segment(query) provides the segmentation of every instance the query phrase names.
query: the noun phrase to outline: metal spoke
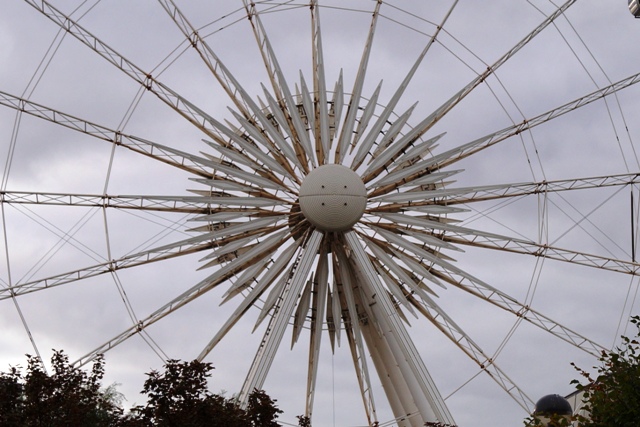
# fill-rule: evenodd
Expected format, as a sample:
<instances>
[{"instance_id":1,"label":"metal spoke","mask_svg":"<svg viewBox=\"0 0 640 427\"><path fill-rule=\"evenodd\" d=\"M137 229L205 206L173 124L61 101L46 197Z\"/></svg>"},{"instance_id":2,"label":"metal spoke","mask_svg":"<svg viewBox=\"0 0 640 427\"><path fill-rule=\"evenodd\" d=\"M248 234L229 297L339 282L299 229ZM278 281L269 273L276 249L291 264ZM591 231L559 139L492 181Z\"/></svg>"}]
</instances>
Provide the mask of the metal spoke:
<instances>
[{"instance_id":1,"label":"metal spoke","mask_svg":"<svg viewBox=\"0 0 640 427\"><path fill-rule=\"evenodd\" d=\"M348 105L347 110L336 149L334 163L341 164L349 145L361 96L369 60L373 43L374 36L382 1L377 1L372 15L372 19L362 55L360 63Z\"/></svg>"},{"instance_id":2,"label":"metal spoke","mask_svg":"<svg viewBox=\"0 0 640 427\"><path fill-rule=\"evenodd\" d=\"M297 155L293 157L297 165L303 172L308 173L309 169L308 164L314 153L308 133L299 115L297 105L294 100L289 87L270 42L254 3L249 4L248 0L243 0L247 14L253 30L275 94L280 108L284 113L290 128L294 134L292 141ZM288 149L289 145L285 144L286 148L282 148Z\"/></svg>"},{"instance_id":3,"label":"metal spoke","mask_svg":"<svg viewBox=\"0 0 640 427\"><path fill-rule=\"evenodd\" d=\"M409 84L431 47L436 41L438 36L458 3L458 0L455 0L433 35L430 37L428 42L396 91L370 131L360 146L352 163L352 168L357 169L364 160L372 147L375 141L393 112ZM420 130L416 129L408 134L405 139L410 142L414 142L414 131L417 136ZM404 141L399 145L406 145Z\"/></svg>"},{"instance_id":4,"label":"metal spoke","mask_svg":"<svg viewBox=\"0 0 640 427\"><path fill-rule=\"evenodd\" d=\"M512 198L557 192L632 185L640 182L640 173L629 173L624 174L561 180L546 181L526 183L496 184L497 185L436 189L427 191L409 191L377 197L371 200L387 203L376 210L390 211L396 209L403 211L430 205L440 205L465 204L505 198ZM438 181L461 171L452 171L427 175L425 181L412 181L407 185L423 185Z\"/></svg>"},{"instance_id":5,"label":"metal spoke","mask_svg":"<svg viewBox=\"0 0 640 427\"><path fill-rule=\"evenodd\" d=\"M469 337L435 302L431 301L427 304L419 302L408 292L407 297L420 312L471 359L477 363L481 370L485 372L502 388L527 412L531 412L534 404L533 400L497 366L496 361L486 355L480 347L474 342Z\"/></svg>"},{"instance_id":6,"label":"metal spoke","mask_svg":"<svg viewBox=\"0 0 640 427\"><path fill-rule=\"evenodd\" d=\"M119 131L105 127L22 98L0 91L0 104L18 111L94 137L128 149L200 176L212 176L208 169L204 166L204 159L200 157L163 145L134 136L124 134Z\"/></svg>"},{"instance_id":7,"label":"metal spoke","mask_svg":"<svg viewBox=\"0 0 640 427\"><path fill-rule=\"evenodd\" d=\"M460 160L534 127L559 117L571 111L575 110L630 86L640 82L640 72L627 78L558 107L530 119L525 120L518 124L493 133L437 155L424 162L424 169L413 170L408 167L403 170L411 170L412 174L396 175L401 178L393 180L389 176L402 171L395 172L388 175L384 181L379 181L376 189L370 193L370 197L375 197L387 193L396 189L406 182L417 179L433 171L450 165Z\"/></svg>"},{"instance_id":8,"label":"metal spoke","mask_svg":"<svg viewBox=\"0 0 640 427\"><path fill-rule=\"evenodd\" d=\"M484 71L447 101L429 116L426 118L414 128L419 130L412 137L417 139L430 129L443 117L477 87L493 74L520 50L530 42L546 28L554 22L559 17L571 6L577 1L575 0L568 0L559 7L532 31L501 57Z\"/></svg>"},{"instance_id":9,"label":"metal spoke","mask_svg":"<svg viewBox=\"0 0 640 427\"><path fill-rule=\"evenodd\" d=\"M81 366L92 361L96 357L112 349L136 334L192 301L224 282L255 261L273 253L277 248L288 236L287 231L282 231L264 240L261 244L254 246L251 250L222 267L215 272L163 306L144 319L140 320L138 324L127 329L74 362L74 366Z\"/></svg>"},{"instance_id":10,"label":"metal spoke","mask_svg":"<svg viewBox=\"0 0 640 427\"><path fill-rule=\"evenodd\" d=\"M233 206L245 208L244 215L251 214L263 216L273 214L260 208L282 203L276 199L271 199L255 197L241 197L229 195L224 197L202 196L193 197L187 196L155 196L121 195L73 194L51 193L16 192L5 191L0 193L0 201L7 204L42 205L92 207L123 209L207 215L223 206Z\"/></svg>"}]
</instances>

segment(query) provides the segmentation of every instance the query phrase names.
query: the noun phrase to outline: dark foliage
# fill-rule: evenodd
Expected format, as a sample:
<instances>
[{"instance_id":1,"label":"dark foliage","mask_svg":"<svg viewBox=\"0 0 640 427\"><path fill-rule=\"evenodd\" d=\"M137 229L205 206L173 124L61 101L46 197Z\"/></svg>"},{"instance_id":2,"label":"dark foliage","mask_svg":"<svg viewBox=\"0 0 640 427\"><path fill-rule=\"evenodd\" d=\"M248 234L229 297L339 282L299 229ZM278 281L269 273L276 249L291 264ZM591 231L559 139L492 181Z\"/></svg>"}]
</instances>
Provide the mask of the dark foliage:
<instances>
[{"instance_id":1,"label":"dark foliage","mask_svg":"<svg viewBox=\"0 0 640 427\"><path fill-rule=\"evenodd\" d=\"M250 395L247 410L240 409L235 400L219 395L210 393L207 388L207 383L213 369L212 364L195 361L185 362L169 360L163 373L155 371L150 372L143 388L143 393L148 396L147 405L134 407L130 414L124 417L120 425L124 427L247 427L279 427L275 420L282 411L275 406L275 402L265 392L257 390Z\"/></svg>"},{"instance_id":2,"label":"dark foliage","mask_svg":"<svg viewBox=\"0 0 640 427\"><path fill-rule=\"evenodd\" d=\"M640 341L640 317L634 316L630 321L636 328L636 337L632 339L624 336L622 346L611 352L603 352L599 360L601 364L597 369L597 377L593 378L591 374L581 368L575 367L581 376L587 380L588 385L583 385L577 380L573 381L577 389L583 391L586 402L585 409L590 413L589 417L578 416L581 427L637 427L640 423Z\"/></svg>"},{"instance_id":3,"label":"dark foliage","mask_svg":"<svg viewBox=\"0 0 640 427\"><path fill-rule=\"evenodd\" d=\"M126 416L121 407L122 396L112 386L102 390L101 381L104 375L104 360L101 356L96 359L89 373L72 367L67 356L61 351L55 351L51 361L53 373L47 373L43 365L36 357L28 356L28 365L25 373L19 368L12 367L9 371L0 373L0 426L5 427L196 427L279 427L276 421L281 411L264 391L256 390L249 396L247 410L240 408L236 401L207 391L207 383L213 368L210 364L196 361L186 362L171 360L165 366L164 372L153 371L148 374L142 392L147 395L146 405L134 407Z\"/></svg>"},{"instance_id":4,"label":"dark foliage","mask_svg":"<svg viewBox=\"0 0 640 427\"><path fill-rule=\"evenodd\" d=\"M114 426L122 413L121 409L103 394L100 388L100 383L104 375L104 361L102 357L98 357L89 373L75 368L70 365L68 358L62 351L55 351L51 361L53 372L48 375L37 357L28 356L28 365L24 376L19 368L11 368L8 373L0 373L0 425L7 427L21 427L44 426L48 427L69 426L84 426L91 427Z\"/></svg>"},{"instance_id":5,"label":"dark foliage","mask_svg":"<svg viewBox=\"0 0 640 427\"><path fill-rule=\"evenodd\" d=\"M311 424L310 418L306 416L301 415L296 417L298 420L298 426L301 427L312 427Z\"/></svg>"},{"instance_id":6,"label":"dark foliage","mask_svg":"<svg viewBox=\"0 0 640 427\"><path fill-rule=\"evenodd\" d=\"M636 427L640 425L640 317L634 316L630 321L636 328L636 338L630 338L622 336L622 346L612 351L603 351L599 359L600 366L595 367L597 375L593 375L589 372L577 366L572 364L586 382L585 386L578 379L570 382L575 385L577 390L583 392L583 406L581 412L570 417L554 417L550 420L541 421L535 417L530 417L525 420L525 425L530 426L546 425L551 426L568 426L577 424L581 427Z\"/></svg>"}]
</instances>

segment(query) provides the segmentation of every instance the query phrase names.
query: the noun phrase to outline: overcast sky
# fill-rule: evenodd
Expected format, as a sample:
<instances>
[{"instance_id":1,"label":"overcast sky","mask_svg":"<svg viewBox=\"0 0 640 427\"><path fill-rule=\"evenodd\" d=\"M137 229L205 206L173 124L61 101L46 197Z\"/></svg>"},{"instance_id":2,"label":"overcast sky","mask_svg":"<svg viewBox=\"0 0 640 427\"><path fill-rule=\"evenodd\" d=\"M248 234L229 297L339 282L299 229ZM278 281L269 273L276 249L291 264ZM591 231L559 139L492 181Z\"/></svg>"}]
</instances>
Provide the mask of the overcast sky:
<instances>
[{"instance_id":1,"label":"overcast sky","mask_svg":"<svg viewBox=\"0 0 640 427\"><path fill-rule=\"evenodd\" d=\"M578 0L566 13L528 43L430 130L424 138L446 132L435 152L441 152L534 117L640 72L640 23L629 12L625 1ZM60 34L57 26L24 1L4 2L0 22L0 90L101 125L197 155L214 152L200 140L206 136L130 78L73 37ZM54 349L64 349L74 361L132 325L124 298L140 320L212 272L210 268L200 271L202 253L124 270L0 301L0 370L26 362L24 354L35 352L26 328L46 361ZM633 86L546 123L448 167L459 172L450 187L576 179L638 172L640 89ZM3 169L2 192L184 196L201 187L189 173L75 131L0 106L0 153ZM2 204L0 286L6 287L82 268L189 237L193 224L186 215L63 206L16 205ZM458 267L607 348L617 343L630 314L638 314L637 280L631 275L502 251L466 247L448 253ZM469 204L467 212L454 216L463 226L608 258L631 261L638 206L631 207L631 193L640 201L635 186L592 189ZM535 29L558 6L547 0L459 1L395 110L399 115L418 102L408 125L417 124ZM218 120L232 120L231 101L160 5L153 1L64 1L52 2L114 50ZM594 358L485 301L450 287L436 289L437 301L489 356L497 353L496 362L534 401L548 393L572 393L570 381L578 376L569 363L587 368L596 364ZM219 307L225 284L148 328L147 342L136 335L107 353L107 383L118 382L130 405L140 402L144 372L162 367L162 355L187 361L196 357L239 302L235 300ZM424 319L410 319L410 334L460 427L519 426L527 414L474 363ZM453 2L395 0L383 2L362 97L368 99L383 80L378 105L386 105ZM261 85L271 86L241 0L175 2L249 94L264 99ZM351 91L375 3L368 0L320 1L327 88L332 90L342 71L346 93ZM360 426L366 423L348 347L344 345L333 354L324 340L313 426ZM261 17L288 82L300 85L300 71L309 86L313 82L309 9L302 1L260 2L259 11L283 3ZM216 367L210 389L231 394L240 390L267 322L251 334L260 309L254 309L206 359ZM295 416L304 412L308 340L303 339L290 351L288 331L264 387L285 412L282 421L295 424ZM376 380L376 398L381 426L393 418Z\"/></svg>"}]
</instances>

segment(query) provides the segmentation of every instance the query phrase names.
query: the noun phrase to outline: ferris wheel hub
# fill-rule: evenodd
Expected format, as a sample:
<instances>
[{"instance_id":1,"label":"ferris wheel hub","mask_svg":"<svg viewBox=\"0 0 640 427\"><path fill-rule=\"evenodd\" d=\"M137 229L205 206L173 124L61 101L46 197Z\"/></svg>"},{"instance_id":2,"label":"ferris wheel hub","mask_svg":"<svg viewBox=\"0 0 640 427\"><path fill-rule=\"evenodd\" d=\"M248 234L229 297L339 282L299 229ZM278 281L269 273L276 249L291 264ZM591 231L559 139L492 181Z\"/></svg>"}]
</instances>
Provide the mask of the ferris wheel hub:
<instances>
[{"instance_id":1,"label":"ferris wheel hub","mask_svg":"<svg viewBox=\"0 0 640 427\"><path fill-rule=\"evenodd\" d=\"M365 185L359 175L349 168L341 165L333 164L326 164L315 169L307 175L301 185L299 197L301 210L305 217L318 229L324 231L345 231L350 229L362 216L366 207L367 198Z\"/></svg>"}]
</instances>

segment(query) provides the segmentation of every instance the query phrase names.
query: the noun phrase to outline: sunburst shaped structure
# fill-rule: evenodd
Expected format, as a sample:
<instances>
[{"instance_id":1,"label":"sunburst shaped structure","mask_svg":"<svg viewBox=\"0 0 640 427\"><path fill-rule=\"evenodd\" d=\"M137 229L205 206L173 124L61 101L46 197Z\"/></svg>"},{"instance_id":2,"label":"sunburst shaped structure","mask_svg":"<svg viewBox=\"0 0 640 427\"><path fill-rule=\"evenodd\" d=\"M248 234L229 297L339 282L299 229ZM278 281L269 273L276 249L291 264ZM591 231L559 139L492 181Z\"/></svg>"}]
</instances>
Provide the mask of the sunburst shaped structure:
<instances>
[{"instance_id":1,"label":"sunburst shaped structure","mask_svg":"<svg viewBox=\"0 0 640 427\"><path fill-rule=\"evenodd\" d=\"M172 0L160 0L160 4L230 98L230 120L218 119L112 48L71 17L44 0L25 1L35 9L190 122L205 136L200 155L135 137L2 91L1 102L5 106L134 151L192 174L192 196L122 196L9 191L3 181L2 210L20 204L42 204L189 213L191 237L36 280L5 280L2 298L13 300L17 307L22 295L177 256L202 252L201 267L208 275L145 317L132 316L132 325L79 359L80 365L136 336L146 334L149 327L216 288L225 287L224 302L235 301L236 307L197 357L203 361L252 307L260 310L256 324L266 323L264 334L238 398L244 405L251 390L263 387L278 349L284 345L286 330L291 330L293 346L308 329L308 353L305 415L312 416L322 342L333 348L345 343L350 351L369 426L378 421L373 394L372 372L377 374L398 426L422 426L426 422L455 422L407 329L410 317L433 325L521 406L529 411L533 401L498 367L493 357L480 348L437 301L439 295L457 288L594 355L603 347L467 271L453 259L462 247L477 247L556 260L634 275L638 274L635 261L559 248L544 241L506 235L459 223L473 203L574 190L633 185L638 173L537 182L463 186L455 182L465 172L458 164L466 158L639 82L640 74L601 87L577 99L460 145L432 129L454 108L576 3L569 0L549 13L518 42L426 117L413 118L414 105L399 112L401 100L421 97L405 93L459 2L454 1L433 27L426 44L385 104L380 103L381 84L370 93L364 93L374 35L384 7L398 7L379 0L370 6L371 22L352 87L346 87L342 75L327 90L321 19L322 1L305 2L311 22L312 72L295 83L287 80L262 22L262 16L279 8L299 6L290 2L243 2L242 9L256 38L269 79L263 83L261 96L251 96Z\"/></svg>"}]
</instances>

